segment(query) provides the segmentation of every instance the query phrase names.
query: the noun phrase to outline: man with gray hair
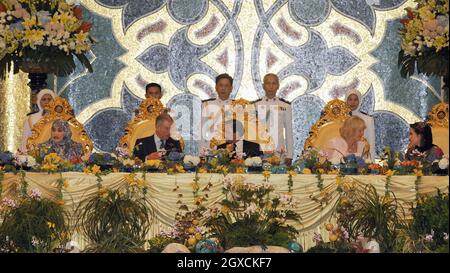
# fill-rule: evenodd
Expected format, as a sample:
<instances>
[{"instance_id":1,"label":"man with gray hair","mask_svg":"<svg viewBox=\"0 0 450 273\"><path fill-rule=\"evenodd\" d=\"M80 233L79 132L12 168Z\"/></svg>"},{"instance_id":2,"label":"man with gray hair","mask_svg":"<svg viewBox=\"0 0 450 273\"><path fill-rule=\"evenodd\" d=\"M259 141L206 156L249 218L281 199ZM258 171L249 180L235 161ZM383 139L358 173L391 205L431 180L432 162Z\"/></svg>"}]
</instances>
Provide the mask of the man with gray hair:
<instances>
[{"instance_id":1,"label":"man with gray hair","mask_svg":"<svg viewBox=\"0 0 450 273\"><path fill-rule=\"evenodd\" d=\"M171 127L174 121L171 116L166 113L161 113L156 119L155 123L156 127L155 134L149 137L138 139L136 142L133 153L134 157L137 157L143 161L147 160L151 160L160 159L167 153L174 152L182 153L180 142L171 138Z\"/></svg>"}]
</instances>

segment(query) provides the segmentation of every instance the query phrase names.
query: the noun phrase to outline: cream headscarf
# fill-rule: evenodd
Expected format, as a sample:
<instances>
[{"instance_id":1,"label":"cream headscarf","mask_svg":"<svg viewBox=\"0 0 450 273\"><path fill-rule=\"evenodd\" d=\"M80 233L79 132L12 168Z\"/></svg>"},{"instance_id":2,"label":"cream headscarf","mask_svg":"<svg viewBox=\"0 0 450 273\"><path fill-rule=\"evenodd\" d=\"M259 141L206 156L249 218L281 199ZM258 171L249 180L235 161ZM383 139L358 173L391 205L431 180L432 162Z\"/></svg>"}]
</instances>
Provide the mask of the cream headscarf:
<instances>
[{"instance_id":1,"label":"cream headscarf","mask_svg":"<svg viewBox=\"0 0 450 273\"><path fill-rule=\"evenodd\" d=\"M30 115L25 121L22 137L22 141L20 150L23 152L26 152L26 146L28 138L32 135L32 129L33 125L37 123L42 117L43 115L44 109L41 107L40 102L43 96L47 94L51 95L54 100L57 96L52 90L48 89L43 89L38 93L37 98L37 103L39 110L39 111Z\"/></svg>"},{"instance_id":2,"label":"cream headscarf","mask_svg":"<svg viewBox=\"0 0 450 273\"><path fill-rule=\"evenodd\" d=\"M43 96L47 94L51 95L53 100L54 99L55 99L57 95L51 90L49 89L43 89L38 93L37 98L37 103L39 110L38 112L31 115L30 114L30 118L33 117L32 120L32 124L34 125L43 115L44 110L41 106L40 102ZM36 120L33 123L33 119L38 119Z\"/></svg>"},{"instance_id":3,"label":"cream headscarf","mask_svg":"<svg viewBox=\"0 0 450 273\"><path fill-rule=\"evenodd\" d=\"M347 102L348 97L353 94L357 96L359 101L358 107L353 111L360 111L362 95L358 90L354 89L351 89L353 90L350 90L346 93L345 98L345 102Z\"/></svg>"}]
</instances>

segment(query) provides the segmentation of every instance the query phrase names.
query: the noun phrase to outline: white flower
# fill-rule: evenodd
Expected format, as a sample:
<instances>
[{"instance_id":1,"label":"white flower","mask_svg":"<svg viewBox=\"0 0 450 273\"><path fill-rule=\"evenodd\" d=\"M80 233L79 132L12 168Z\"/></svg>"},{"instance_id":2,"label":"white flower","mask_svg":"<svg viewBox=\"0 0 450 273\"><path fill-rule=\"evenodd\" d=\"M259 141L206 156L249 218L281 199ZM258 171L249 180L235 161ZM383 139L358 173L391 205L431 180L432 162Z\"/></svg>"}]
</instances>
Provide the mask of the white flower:
<instances>
[{"instance_id":1,"label":"white flower","mask_svg":"<svg viewBox=\"0 0 450 273\"><path fill-rule=\"evenodd\" d=\"M135 163L135 161L131 159L126 159L122 161L123 165L128 166L133 166Z\"/></svg>"},{"instance_id":2,"label":"white flower","mask_svg":"<svg viewBox=\"0 0 450 273\"><path fill-rule=\"evenodd\" d=\"M183 160L184 164L190 164L196 166L200 163L200 157L190 155L186 155Z\"/></svg>"},{"instance_id":3,"label":"white flower","mask_svg":"<svg viewBox=\"0 0 450 273\"><path fill-rule=\"evenodd\" d=\"M80 0L66 0L66 3L70 5L80 5Z\"/></svg>"},{"instance_id":4,"label":"white flower","mask_svg":"<svg viewBox=\"0 0 450 273\"><path fill-rule=\"evenodd\" d=\"M14 200L6 197L2 200L2 205L7 207L14 208L16 207L16 204Z\"/></svg>"},{"instance_id":5,"label":"white flower","mask_svg":"<svg viewBox=\"0 0 450 273\"><path fill-rule=\"evenodd\" d=\"M341 163L341 158L337 156L332 158L331 159L330 161L332 165L337 165Z\"/></svg>"},{"instance_id":6,"label":"white flower","mask_svg":"<svg viewBox=\"0 0 450 273\"><path fill-rule=\"evenodd\" d=\"M224 187L228 189L232 186L233 182L233 179L230 177L228 176L223 179Z\"/></svg>"},{"instance_id":7,"label":"white flower","mask_svg":"<svg viewBox=\"0 0 450 273\"><path fill-rule=\"evenodd\" d=\"M427 234L425 237L425 241L429 242L433 241L433 235L431 234Z\"/></svg>"},{"instance_id":8,"label":"white flower","mask_svg":"<svg viewBox=\"0 0 450 273\"><path fill-rule=\"evenodd\" d=\"M448 233L443 233L444 236L443 237L444 240L448 240L449 238L449 237Z\"/></svg>"},{"instance_id":9,"label":"white flower","mask_svg":"<svg viewBox=\"0 0 450 273\"><path fill-rule=\"evenodd\" d=\"M34 167L38 164L37 163L34 157L31 156L27 156L27 166L30 167Z\"/></svg>"},{"instance_id":10,"label":"white flower","mask_svg":"<svg viewBox=\"0 0 450 273\"><path fill-rule=\"evenodd\" d=\"M244 211L245 216L246 215L250 215L256 212L257 208L256 204L255 203L251 203Z\"/></svg>"},{"instance_id":11,"label":"white flower","mask_svg":"<svg viewBox=\"0 0 450 273\"><path fill-rule=\"evenodd\" d=\"M244 162L245 166L250 167L256 166L260 166L262 165L262 161L260 157L250 157L252 158L247 158Z\"/></svg>"},{"instance_id":12,"label":"white flower","mask_svg":"<svg viewBox=\"0 0 450 273\"><path fill-rule=\"evenodd\" d=\"M373 239L367 243L364 247L367 251L368 249L368 253L380 253L380 247L378 242Z\"/></svg>"},{"instance_id":13,"label":"white flower","mask_svg":"<svg viewBox=\"0 0 450 273\"><path fill-rule=\"evenodd\" d=\"M447 169L449 165L449 160L447 158L443 157L439 162L439 168L443 170Z\"/></svg>"}]
</instances>

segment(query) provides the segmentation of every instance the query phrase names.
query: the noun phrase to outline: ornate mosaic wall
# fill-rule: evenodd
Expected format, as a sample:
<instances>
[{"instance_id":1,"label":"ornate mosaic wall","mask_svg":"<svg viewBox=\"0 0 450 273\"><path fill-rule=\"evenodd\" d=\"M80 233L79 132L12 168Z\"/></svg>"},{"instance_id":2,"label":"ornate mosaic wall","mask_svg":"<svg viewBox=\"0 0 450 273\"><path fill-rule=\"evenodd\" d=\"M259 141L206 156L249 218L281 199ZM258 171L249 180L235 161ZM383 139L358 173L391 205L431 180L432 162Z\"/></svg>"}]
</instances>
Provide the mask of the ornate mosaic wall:
<instances>
[{"instance_id":1,"label":"ornate mosaic wall","mask_svg":"<svg viewBox=\"0 0 450 273\"><path fill-rule=\"evenodd\" d=\"M400 41L398 30L400 26L399 19L404 14L404 8L413 5L412 0L238 0L81 0L87 14L94 23L94 34L99 42L94 46L90 57L95 72L90 74L80 69L70 77L58 79L57 91L70 101L80 122L84 123L98 150L109 151L115 147L132 113L144 96L144 84L155 81L163 85L164 93L163 102L174 108L184 106L189 108L191 115L176 116L177 125L187 139L201 128L195 116L199 114L201 100L214 96L214 77L226 71L235 78L233 97L254 100L263 95L261 80L264 73L275 72L281 78L280 96L293 102L296 154L300 153L309 129L319 117L321 109L329 99L342 96L349 88L358 88L364 95L364 109L375 117L378 151L388 144L397 149L404 148L407 143L408 124L424 118L433 104L439 102L440 80L417 75L408 80L401 79L397 66L397 57ZM194 141L188 141L187 152L196 152L198 148ZM181 128L187 124L194 124L186 128Z\"/></svg>"}]
</instances>

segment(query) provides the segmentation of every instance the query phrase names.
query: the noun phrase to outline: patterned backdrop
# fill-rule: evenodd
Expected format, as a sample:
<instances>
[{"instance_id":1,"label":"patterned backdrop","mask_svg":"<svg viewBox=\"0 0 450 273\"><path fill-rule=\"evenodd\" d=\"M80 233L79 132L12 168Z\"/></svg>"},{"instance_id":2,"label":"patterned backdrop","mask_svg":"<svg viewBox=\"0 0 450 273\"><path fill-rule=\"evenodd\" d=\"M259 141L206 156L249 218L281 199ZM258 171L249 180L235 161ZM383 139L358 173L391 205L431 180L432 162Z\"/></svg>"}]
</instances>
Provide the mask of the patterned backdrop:
<instances>
[{"instance_id":1,"label":"patterned backdrop","mask_svg":"<svg viewBox=\"0 0 450 273\"><path fill-rule=\"evenodd\" d=\"M254 100L263 95L261 80L265 73L272 72L279 74L281 84L278 95L292 102L293 111L295 154L301 153L309 129L319 118L321 109L331 98L343 98L344 93L351 88L357 88L364 94L363 109L375 117L377 152L388 144L397 149L403 149L407 143L409 123L425 118L432 105L440 101L440 80L417 75L408 80L401 79L397 65L397 55L400 47L399 18L403 16L405 7L414 5L412 0L235 0L82 0L87 19L94 22L93 36L98 40L89 55L95 72L90 75L80 67L69 78L57 78L57 92L70 101L78 118L94 141L96 150L109 151L114 149L133 111L144 97L144 87L149 82L159 82L164 90L163 103L174 109L190 109L189 113L174 117L185 139L200 130L199 117L201 100L214 97L214 77L227 71L235 80L232 97ZM194 141L187 141L187 153L196 153L199 149Z\"/></svg>"}]
</instances>

